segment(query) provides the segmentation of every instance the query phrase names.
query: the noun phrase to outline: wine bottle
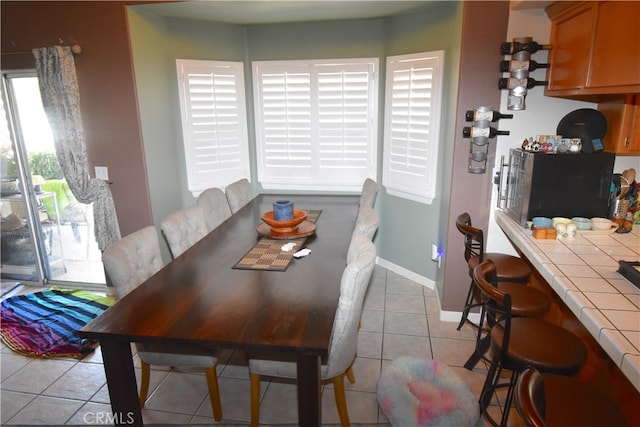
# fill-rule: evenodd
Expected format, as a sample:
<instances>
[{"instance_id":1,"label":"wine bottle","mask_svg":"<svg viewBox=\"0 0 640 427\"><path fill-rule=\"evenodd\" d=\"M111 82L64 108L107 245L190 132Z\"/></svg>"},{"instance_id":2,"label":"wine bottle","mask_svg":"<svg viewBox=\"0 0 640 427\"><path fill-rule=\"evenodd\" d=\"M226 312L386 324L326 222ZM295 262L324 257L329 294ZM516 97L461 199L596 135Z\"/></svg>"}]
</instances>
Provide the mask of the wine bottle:
<instances>
[{"instance_id":1,"label":"wine bottle","mask_svg":"<svg viewBox=\"0 0 640 427\"><path fill-rule=\"evenodd\" d=\"M518 52L522 51L526 51L531 53L535 53L539 50L549 50L553 46L549 45L540 44L534 41L528 42L513 42L508 42L502 43L500 48L501 54L506 55L511 55Z\"/></svg>"},{"instance_id":2,"label":"wine bottle","mask_svg":"<svg viewBox=\"0 0 640 427\"><path fill-rule=\"evenodd\" d=\"M510 72L520 70L524 70L533 71L537 69L548 68L552 65L548 63L539 63L533 60L525 61L509 60L511 61L500 61L500 71L505 72Z\"/></svg>"},{"instance_id":3,"label":"wine bottle","mask_svg":"<svg viewBox=\"0 0 640 427\"><path fill-rule=\"evenodd\" d=\"M536 86L546 86L548 83L548 81L539 81L532 78L520 79L511 77L507 78L500 78L498 84L498 89L513 89L517 87L526 87L528 90Z\"/></svg>"},{"instance_id":4,"label":"wine bottle","mask_svg":"<svg viewBox=\"0 0 640 427\"><path fill-rule=\"evenodd\" d=\"M490 127L478 128L480 127L463 127L463 131L462 134L464 138L486 137L491 138L495 137L499 135L508 135L511 133L508 131L497 130L496 128Z\"/></svg>"},{"instance_id":5,"label":"wine bottle","mask_svg":"<svg viewBox=\"0 0 640 427\"><path fill-rule=\"evenodd\" d=\"M490 110L486 111L480 111L475 109L473 110L469 110L465 112L465 120L469 122L481 121L482 120L494 122L500 119L509 119L513 118L513 114L503 114L497 111Z\"/></svg>"}]
</instances>

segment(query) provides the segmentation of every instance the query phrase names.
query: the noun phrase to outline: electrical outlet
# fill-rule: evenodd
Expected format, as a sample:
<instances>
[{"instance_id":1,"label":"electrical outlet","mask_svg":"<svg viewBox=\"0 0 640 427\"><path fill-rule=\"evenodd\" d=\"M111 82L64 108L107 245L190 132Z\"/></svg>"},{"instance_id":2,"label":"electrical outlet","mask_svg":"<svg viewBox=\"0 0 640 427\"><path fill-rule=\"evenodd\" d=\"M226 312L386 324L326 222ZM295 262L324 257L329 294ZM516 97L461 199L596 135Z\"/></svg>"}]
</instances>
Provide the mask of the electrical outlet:
<instances>
[{"instance_id":1,"label":"electrical outlet","mask_svg":"<svg viewBox=\"0 0 640 427\"><path fill-rule=\"evenodd\" d=\"M440 255L438 250L438 246L436 244L432 243L432 247L431 260L435 262L439 261Z\"/></svg>"}]
</instances>

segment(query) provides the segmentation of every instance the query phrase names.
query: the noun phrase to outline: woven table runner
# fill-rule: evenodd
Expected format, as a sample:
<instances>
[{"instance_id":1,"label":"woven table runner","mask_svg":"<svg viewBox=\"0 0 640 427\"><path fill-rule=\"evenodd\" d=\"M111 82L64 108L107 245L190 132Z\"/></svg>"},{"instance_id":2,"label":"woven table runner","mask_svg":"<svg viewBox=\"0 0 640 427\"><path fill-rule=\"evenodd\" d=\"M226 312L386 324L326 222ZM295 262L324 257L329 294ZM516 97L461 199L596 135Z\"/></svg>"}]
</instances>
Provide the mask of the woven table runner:
<instances>
[{"instance_id":1,"label":"woven table runner","mask_svg":"<svg viewBox=\"0 0 640 427\"><path fill-rule=\"evenodd\" d=\"M261 270L274 271L285 271L290 264L293 258L293 254L302 248L306 238L287 240L278 240L265 238L261 238L232 268L237 269ZM321 214L323 210L306 210L308 221L315 223ZM295 245L293 249L285 252L280 249L285 243L294 243Z\"/></svg>"},{"instance_id":2,"label":"woven table runner","mask_svg":"<svg viewBox=\"0 0 640 427\"><path fill-rule=\"evenodd\" d=\"M322 210L306 210L307 216L306 220L315 223L317 221L322 212Z\"/></svg>"},{"instance_id":3,"label":"woven table runner","mask_svg":"<svg viewBox=\"0 0 640 427\"><path fill-rule=\"evenodd\" d=\"M278 240L262 238L234 265L234 269L264 270L273 271L285 271L291 263L294 253L301 249L303 244L306 239L286 240ZM281 247L287 243L291 243L295 244L294 248L286 252L281 250Z\"/></svg>"}]
</instances>

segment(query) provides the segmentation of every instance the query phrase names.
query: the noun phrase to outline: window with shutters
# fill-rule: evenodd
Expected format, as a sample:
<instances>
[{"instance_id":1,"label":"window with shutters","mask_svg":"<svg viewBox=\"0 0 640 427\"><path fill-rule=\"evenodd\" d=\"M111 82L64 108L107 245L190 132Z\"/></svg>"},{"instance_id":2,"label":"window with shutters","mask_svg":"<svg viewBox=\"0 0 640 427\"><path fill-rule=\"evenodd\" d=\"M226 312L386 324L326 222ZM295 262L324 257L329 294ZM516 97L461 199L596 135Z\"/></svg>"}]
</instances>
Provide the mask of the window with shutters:
<instances>
[{"instance_id":1,"label":"window with shutters","mask_svg":"<svg viewBox=\"0 0 640 427\"><path fill-rule=\"evenodd\" d=\"M366 177L376 178L378 60L378 58L309 61L258 61L253 63L255 119L258 178L264 188L317 190L360 191Z\"/></svg>"},{"instance_id":2,"label":"window with shutters","mask_svg":"<svg viewBox=\"0 0 640 427\"><path fill-rule=\"evenodd\" d=\"M416 54L387 57L385 91L385 116L383 174L383 185L389 194L428 204L432 203L436 193L437 161L439 141L444 51L436 51Z\"/></svg>"},{"instance_id":3,"label":"window with shutters","mask_svg":"<svg viewBox=\"0 0 640 427\"><path fill-rule=\"evenodd\" d=\"M189 189L195 196L206 189L213 187L223 188L228 184L242 178L250 179L250 170L244 82L243 64L239 62L184 60L176 60L183 134Z\"/></svg>"}]
</instances>

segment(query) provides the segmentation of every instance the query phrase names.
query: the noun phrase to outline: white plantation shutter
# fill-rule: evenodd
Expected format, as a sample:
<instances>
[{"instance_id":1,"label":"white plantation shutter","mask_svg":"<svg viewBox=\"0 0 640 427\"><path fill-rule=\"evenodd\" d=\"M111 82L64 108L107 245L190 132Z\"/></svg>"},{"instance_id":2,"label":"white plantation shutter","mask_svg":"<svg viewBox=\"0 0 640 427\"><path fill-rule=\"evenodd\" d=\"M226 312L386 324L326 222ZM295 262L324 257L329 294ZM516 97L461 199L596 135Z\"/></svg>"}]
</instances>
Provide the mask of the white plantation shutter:
<instances>
[{"instance_id":1,"label":"white plantation shutter","mask_svg":"<svg viewBox=\"0 0 640 427\"><path fill-rule=\"evenodd\" d=\"M361 190L362 183L367 176L375 179L377 143L377 74L378 62L376 58L334 61L266 61L254 62L254 89L256 116L256 132L259 180L264 187L286 189Z\"/></svg>"},{"instance_id":2,"label":"white plantation shutter","mask_svg":"<svg viewBox=\"0 0 640 427\"><path fill-rule=\"evenodd\" d=\"M431 203L435 197L442 85L443 51L387 57L387 64L384 151L383 184L390 194L425 203Z\"/></svg>"},{"instance_id":3,"label":"white plantation shutter","mask_svg":"<svg viewBox=\"0 0 640 427\"><path fill-rule=\"evenodd\" d=\"M242 178L250 178L249 166L243 64L239 62L176 60L183 132L189 190L196 195L208 188L214 187L223 188L228 184Z\"/></svg>"}]
</instances>

